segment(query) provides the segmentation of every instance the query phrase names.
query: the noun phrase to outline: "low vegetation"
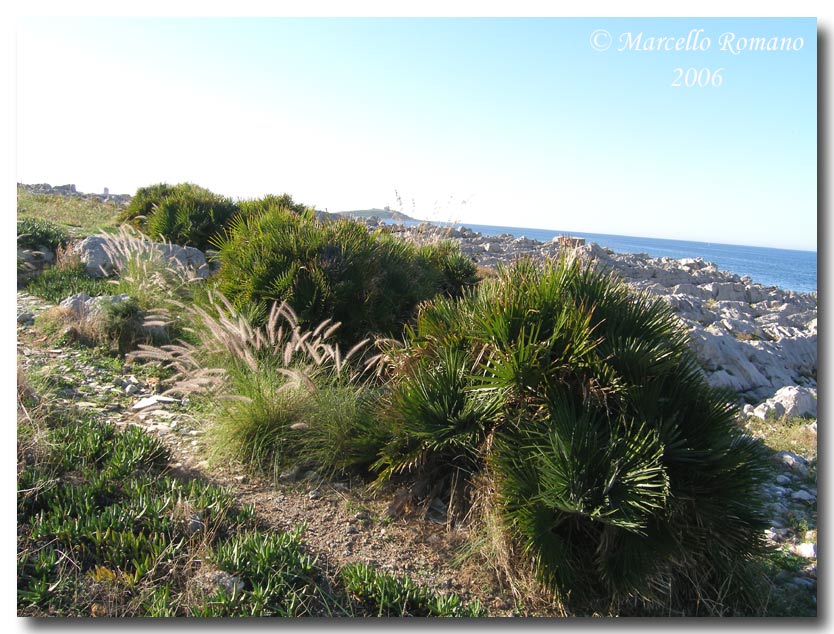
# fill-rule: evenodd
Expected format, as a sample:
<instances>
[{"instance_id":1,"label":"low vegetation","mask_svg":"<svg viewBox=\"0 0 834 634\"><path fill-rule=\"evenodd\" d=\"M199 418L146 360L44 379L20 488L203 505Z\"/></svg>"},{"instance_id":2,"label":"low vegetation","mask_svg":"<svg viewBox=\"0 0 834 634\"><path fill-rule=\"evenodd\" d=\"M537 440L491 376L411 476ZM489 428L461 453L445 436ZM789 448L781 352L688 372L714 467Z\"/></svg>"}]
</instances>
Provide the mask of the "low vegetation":
<instances>
[{"instance_id":1,"label":"low vegetation","mask_svg":"<svg viewBox=\"0 0 834 634\"><path fill-rule=\"evenodd\" d=\"M97 199L93 199L46 194L33 194L18 185L17 192L17 217L19 221L28 219L46 221L55 225L72 237L77 237L114 229L118 226L121 206L114 202L102 202Z\"/></svg>"},{"instance_id":2,"label":"low vegetation","mask_svg":"<svg viewBox=\"0 0 834 634\"><path fill-rule=\"evenodd\" d=\"M67 344L96 346L132 363L162 368L167 393L199 401L214 464L234 460L267 475L303 464L326 477L347 475L392 499L392 514L406 519L442 506L448 521L470 537L460 556L492 569L517 602L533 595L567 615L804 615L807 604L769 601L775 571L793 562L765 547L761 485L769 475L767 448L756 438L773 430L741 428L727 394L711 389L702 378L670 309L575 260L520 261L484 276L449 242L419 248L348 221L322 222L287 195L233 203L194 185L155 185L138 191L121 219L156 237L217 248L218 273L205 280L159 256L142 236L123 227L107 239L119 265L113 281L92 280L69 255L26 283L26 290L55 303L73 293L127 293L129 300L103 303L94 325L63 309L38 315L36 329L48 340L67 336L68 325L84 335ZM170 474L165 446L133 427L123 431L75 410L50 407L51 389L22 378L18 398L18 609L24 615L213 616L482 616L486 608L359 563L326 571L305 546L303 525L286 532L264 529L252 507L240 507L228 490ZM795 451L810 444L800 423L781 426L779 446Z\"/></svg>"},{"instance_id":3,"label":"low vegetation","mask_svg":"<svg viewBox=\"0 0 834 634\"><path fill-rule=\"evenodd\" d=\"M65 245L69 237L67 233L57 225L50 221L37 217L23 217L17 221L17 249L32 249L45 248L54 251Z\"/></svg>"},{"instance_id":4,"label":"low vegetation","mask_svg":"<svg viewBox=\"0 0 834 634\"><path fill-rule=\"evenodd\" d=\"M466 605L455 595L440 595L415 585L410 579L395 579L370 567L344 569L331 583L305 546L303 525L284 533L259 527L254 508L237 504L231 491L193 479L182 479L167 473L168 452L159 441L134 426L123 430L91 419L79 411L55 411L25 383L19 386L18 495L18 610L22 616L186 616L209 617L240 616L360 616L416 614L443 616L479 615L478 604Z\"/></svg>"}]
</instances>

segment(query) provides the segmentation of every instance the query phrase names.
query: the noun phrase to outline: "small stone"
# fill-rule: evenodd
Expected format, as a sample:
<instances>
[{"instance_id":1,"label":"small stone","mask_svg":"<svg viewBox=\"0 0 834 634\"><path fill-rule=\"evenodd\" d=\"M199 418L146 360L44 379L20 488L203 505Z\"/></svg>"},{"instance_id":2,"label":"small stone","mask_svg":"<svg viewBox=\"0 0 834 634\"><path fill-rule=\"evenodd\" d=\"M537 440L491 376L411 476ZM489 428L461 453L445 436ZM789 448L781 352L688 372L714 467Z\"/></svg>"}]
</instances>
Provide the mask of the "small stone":
<instances>
[{"instance_id":1,"label":"small stone","mask_svg":"<svg viewBox=\"0 0 834 634\"><path fill-rule=\"evenodd\" d=\"M316 500L320 498L320 493L318 489L314 489L310 491L308 495L309 499L314 500Z\"/></svg>"},{"instance_id":2,"label":"small stone","mask_svg":"<svg viewBox=\"0 0 834 634\"><path fill-rule=\"evenodd\" d=\"M816 558L816 544L808 542L798 544L791 549L794 554L804 558L811 559Z\"/></svg>"},{"instance_id":3,"label":"small stone","mask_svg":"<svg viewBox=\"0 0 834 634\"><path fill-rule=\"evenodd\" d=\"M791 480L792 479L788 476L784 474L780 474L776 479L776 482L781 485L785 485L790 484Z\"/></svg>"},{"instance_id":4,"label":"small stone","mask_svg":"<svg viewBox=\"0 0 834 634\"><path fill-rule=\"evenodd\" d=\"M814 590L817 584L814 580L804 577L796 577L792 580L792 584L797 587L803 589Z\"/></svg>"},{"instance_id":5,"label":"small stone","mask_svg":"<svg viewBox=\"0 0 834 634\"><path fill-rule=\"evenodd\" d=\"M301 478L300 477L304 469L302 465L296 464L290 469L283 472L279 475L279 481L290 482L294 482Z\"/></svg>"},{"instance_id":6,"label":"small stone","mask_svg":"<svg viewBox=\"0 0 834 634\"><path fill-rule=\"evenodd\" d=\"M774 455L773 460L779 464L783 465L803 475L807 474L807 463L805 459L795 453L787 451L779 451Z\"/></svg>"},{"instance_id":7,"label":"small stone","mask_svg":"<svg viewBox=\"0 0 834 634\"><path fill-rule=\"evenodd\" d=\"M205 525L202 519L199 515L196 515L190 518L188 523L187 528L188 533L192 535L204 529Z\"/></svg>"},{"instance_id":8,"label":"small stone","mask_svg":"<svg viewBox=\"0 0 834 634\"><path fill-rule=\"evenodd\" d=\"M137 388L136 384L130 383L128 383L124 390L125 394L129 396L137 392L138 388Z\"/></svg>"},{"instance_id":9,"label":"small stone","mask_svg":"<svg viewBox=\"0 0 834 634\"><path fill-rule=\"evenodd\" d=\"M142 409L161 403L172 403L176 402L176 399L159 395L155 395L143 399L134 404L132 408L135 410Z\"/></svg>"},{"instance_id":10,"label":"small stone","mask_svg":"<svg viewBox=\"0 0 834 634\"><path fill-rule=\"evenodd\" d=\"M17 319L17 323L23 325L33 325L35 317L34 313L28 312L18 314Z\"/></svg>"},{"instance_id":11,"label":"small stone","mask_svg":"<svg viewBox=\"0 0 834 634\"><path fill-rule=\"evenodd\" d=\"M816 500L815 496L803 489L795 491L791 494L791 499L807 502L812 502Z\"/></svg>"}]
</instances>

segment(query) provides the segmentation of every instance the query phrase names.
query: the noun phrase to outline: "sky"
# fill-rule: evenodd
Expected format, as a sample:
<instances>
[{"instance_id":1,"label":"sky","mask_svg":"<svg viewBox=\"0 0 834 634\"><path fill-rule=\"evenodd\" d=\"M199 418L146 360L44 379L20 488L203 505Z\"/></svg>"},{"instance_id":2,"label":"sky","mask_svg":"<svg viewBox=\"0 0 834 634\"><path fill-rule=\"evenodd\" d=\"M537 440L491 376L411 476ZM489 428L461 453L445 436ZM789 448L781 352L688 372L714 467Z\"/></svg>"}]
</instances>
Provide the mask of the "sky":
<instances>
[{"instance_id":1,"label":"sky","mask_svg":"<svg viewBox=\"0 0 834 634\"><path fill-rule=\"evenodd\" d=\"M637 18L142 18L32 17L18 19L16 55L16 181L74 185L83 192L134 193L139 186L190 181L236 199L288 192L297 200L330 212L389 206L421 219L815 250L817 242L817 19ZM739 50L746 39L790 38L791 50Z\"/></svg>"}]
</instances>

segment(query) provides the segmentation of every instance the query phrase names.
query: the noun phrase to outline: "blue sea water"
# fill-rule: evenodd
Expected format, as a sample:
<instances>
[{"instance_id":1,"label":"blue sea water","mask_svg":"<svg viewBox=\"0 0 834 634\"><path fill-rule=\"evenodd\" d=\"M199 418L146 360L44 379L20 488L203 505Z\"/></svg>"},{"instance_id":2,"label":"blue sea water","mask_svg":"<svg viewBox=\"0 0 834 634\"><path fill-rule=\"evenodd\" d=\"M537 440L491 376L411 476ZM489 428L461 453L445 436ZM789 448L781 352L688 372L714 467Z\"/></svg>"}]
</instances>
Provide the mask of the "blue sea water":
<instances>
[{"instance_id":1,"label":"blue sea water","mask_svg":"<svg viewBox=\"0 0 834 634\"><path fill-rule=\"evenodd\" d=\"M817 253L813 251L790 250L761 247L613 235L484 225L464 224L469 228L486 236L495 236L506 234L546 242L559 235L568 235L585 238L589 242L594 242L617 253L645 253L652 257L668 257L676 259L701 257L706 261L715 263L719 268L741 276L749 275L755 283L800 292L817 292Z\"/></svg>"}]
</instances>

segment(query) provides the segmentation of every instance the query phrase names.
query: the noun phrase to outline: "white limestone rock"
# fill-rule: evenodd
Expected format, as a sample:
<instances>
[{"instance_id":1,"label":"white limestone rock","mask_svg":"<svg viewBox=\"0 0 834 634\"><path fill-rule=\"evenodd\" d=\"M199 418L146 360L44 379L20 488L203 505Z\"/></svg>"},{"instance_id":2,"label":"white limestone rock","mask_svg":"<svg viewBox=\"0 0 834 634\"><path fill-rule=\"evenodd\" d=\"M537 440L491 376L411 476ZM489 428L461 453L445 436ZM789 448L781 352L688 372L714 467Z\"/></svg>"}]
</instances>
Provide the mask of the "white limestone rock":
<instances>
[{"instance_id":1,"label":"white limestone rock","mask_svg":"<svg viewBox=\"0 0 834 634\"><path fill-rule=\"evenodd\" d=\"M785 386L777 391L774 396L755 408L752 414L764 420L770 415L779 418L783 416L792 417L808 416L809 417L817 417L817 401L815 389L796 386Z\"/></svg>"},{"instance_id":2,"label":"white limestone rock","mask_svg":"<svg viewBox=\"0 0 834 634\"><path fill-rule=\"evenodd\" d=\"M118 264L111 255L106 247L107 239L103 236L90 236L76 244L73 249L85 265L87 273L94 277L107 277L117 272ZM193 247L175 245L151 242L152 248L160 254L164 259L174 261L192 271L197 277L202 278L208 277L209 271L205 256L201 251Z\"/></svg>"}]
</instances>

